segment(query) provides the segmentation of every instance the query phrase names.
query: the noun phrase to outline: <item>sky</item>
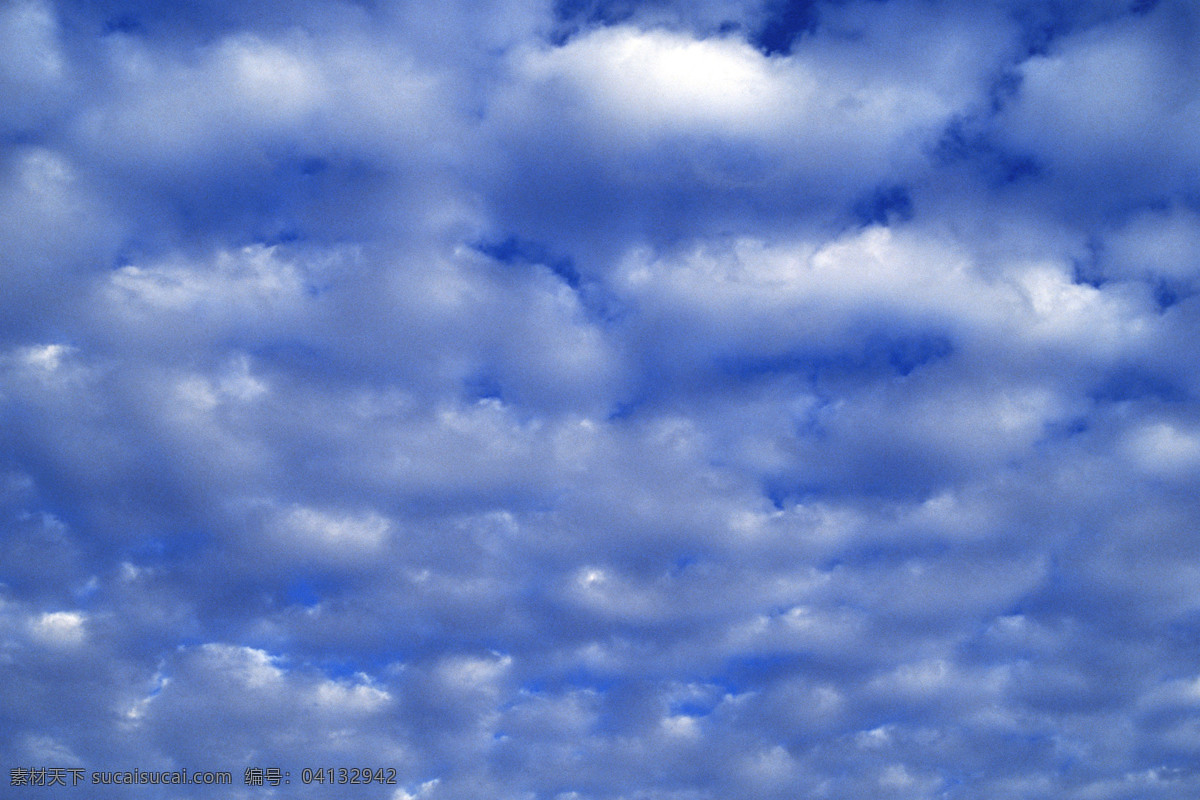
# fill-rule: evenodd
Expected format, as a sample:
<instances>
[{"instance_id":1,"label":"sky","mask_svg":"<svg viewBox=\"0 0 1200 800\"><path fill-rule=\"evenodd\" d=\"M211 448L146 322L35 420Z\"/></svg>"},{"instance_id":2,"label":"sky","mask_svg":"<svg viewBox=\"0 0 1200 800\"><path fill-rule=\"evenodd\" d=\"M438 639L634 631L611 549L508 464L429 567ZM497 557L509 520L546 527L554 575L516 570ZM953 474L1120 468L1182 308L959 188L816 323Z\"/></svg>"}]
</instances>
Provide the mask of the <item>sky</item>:
<instances>
[{"instance_id":1,"label":"sky","mask_svg":"<svg viewBox=\"0 0 1200 800\"><path fill-rule=\"evenodd\" d=\"M1148 800L1200 796L1200 6L1186 0L365 0L164 3L151 0L2 0L0 25L0 781L14 797L14 769L230 771L233 786L81 786L61 794L110 800L302 797L374 800L1039 800ZM394 769L393 784L302 786L303 769ZM284 769L291 785L245 785L246 768Z\"/></svg>"}]
</instances>

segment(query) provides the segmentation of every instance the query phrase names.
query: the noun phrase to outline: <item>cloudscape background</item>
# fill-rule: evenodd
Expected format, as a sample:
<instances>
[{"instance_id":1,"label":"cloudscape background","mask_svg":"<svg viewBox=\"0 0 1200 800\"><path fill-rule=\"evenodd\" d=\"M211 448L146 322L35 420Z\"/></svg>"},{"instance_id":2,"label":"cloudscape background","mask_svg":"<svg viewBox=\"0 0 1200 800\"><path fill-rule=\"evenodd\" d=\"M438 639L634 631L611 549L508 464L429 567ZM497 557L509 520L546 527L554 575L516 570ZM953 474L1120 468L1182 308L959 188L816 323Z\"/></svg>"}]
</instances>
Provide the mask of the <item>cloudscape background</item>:
<instances>
[{"instance_id":1,"label":"cloudscape background","mask_svg":"<svg viewBox=\"0 0 1200 800\"><path fill-rule=\"evenodd\" d=\"M235 787L106 787L103 798L332 797L397 800L1141 799L1200 797L1200 9L1191 0L443 0L199 2L7 0L0 8L0 758L7 797L50 791L7 787L13 767L232 771ZM299 787L301 768L394 767L395 786ZM291 769L291 787L242 786L245 767Z\"/></svg>"}]
</instances>

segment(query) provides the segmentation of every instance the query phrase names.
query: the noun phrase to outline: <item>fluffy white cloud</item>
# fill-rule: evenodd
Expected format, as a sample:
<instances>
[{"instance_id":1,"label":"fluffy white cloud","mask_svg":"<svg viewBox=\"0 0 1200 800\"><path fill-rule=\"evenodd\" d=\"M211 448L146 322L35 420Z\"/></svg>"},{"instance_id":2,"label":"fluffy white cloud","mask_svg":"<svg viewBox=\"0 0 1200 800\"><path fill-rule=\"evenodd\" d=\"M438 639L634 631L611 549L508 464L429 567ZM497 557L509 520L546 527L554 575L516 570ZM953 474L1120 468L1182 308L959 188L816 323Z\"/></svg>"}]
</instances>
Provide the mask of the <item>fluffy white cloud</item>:
<instances>
[{"instance_id":1,"label":"fluffy white cloud","mask_svg":"<svg viewBox=\"0 0 1200 800\"><path fill-rule=\"evenodd\" d=\"M13 2L1 10L0 212L0 656L5 763L115 770L287 768L321 765L395 768L397 784L354 787L362 797L705 800L709 798L1174 797L1196 794L1197 480L1197 189L1187 125L1196 106L1194 13L1185 3L831 2L329 4L316 9L273 0L251 11L210 0L193 7ZM269 789L236 785L221 796L257 797Z\"/></svg>"},{"instance_id":2,"label":"fluffy white cloud","mask_svg":"<svg viewBox=\"0 0 1200 800\"><path fill-rule=\"evenodd\" d=\"M1161 197L1165 193L1185 191L1200 152L1186 130L1196 125L1200 110L1194 78L1196 68L1194 8L1184 3L1160 3L1144 16L1131 16L1066 37L1047 54L1034 56L1020 66L1021 86L1004 119L1004 136L1012 146L1029 150L1064 181L1075 183L1080 191L1125 194L1142 201Z\"/></svg>"}]
</instances>

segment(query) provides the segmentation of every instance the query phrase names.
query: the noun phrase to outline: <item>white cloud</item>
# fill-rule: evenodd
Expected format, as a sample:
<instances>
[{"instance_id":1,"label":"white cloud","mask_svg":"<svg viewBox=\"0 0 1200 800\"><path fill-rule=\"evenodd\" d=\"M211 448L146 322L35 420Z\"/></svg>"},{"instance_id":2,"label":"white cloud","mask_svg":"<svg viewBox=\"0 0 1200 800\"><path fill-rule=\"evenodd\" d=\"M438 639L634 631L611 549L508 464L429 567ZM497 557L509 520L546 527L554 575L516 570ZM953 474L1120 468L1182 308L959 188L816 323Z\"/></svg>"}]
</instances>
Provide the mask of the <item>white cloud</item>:
<instances>
[{"instance_id":1,"label":"white cloud","mask_svg":"<svg viewBox=\"0 0 1200 800\"><path fill-rule=\"evenodd\" d=\"M1163 421L1147 423L1129 431L1125 444L1125 449L1139 467L1149 473L1164 476L1178 476L1194 474L1195 467L1200 466L1200 432Z\"/></svg>"},{"instance_id":2,"label":"white cloud","mask_svg":"<svg viewBox=\"0 0 1200 800\"><path fill-rule=\"evenodd\" d=\"M318 706L336 713L369 713L381 710L392 698L388 692L374 687L366 683L350 685L332 681L327 681L315 686L315 701Z\"/></svg>"},{"instance_id":3,"label":"white cloud","mask_svg":"<svg viewBox=\"0 0 1200 800\"><path fill-rule=\"evenodd\" d=\"M79 612L60 611L43 613L31 622L31 632L38 641L56 647L73 647L82 644L86 638L86 616Z\"/></svg>"},{"instance_id":4,"label":"white cloud","mask_svg":"<svg viewBox=\"0 0 1200 800\"><path fill-rule=\"evenodd\" d=\"M790 75L783 61L767 59L744 42L734 38L700 40L667 31L641 31L635 28L602 28L561 46L528 52L522 67L533 81L564 81L581 93L595 115L609 120L614 132L631 124L637 129L660 134L697 128L736 133L776 126L779 119L816 90L816 81L805 75Z\"/></svg>"},{"instance_id":5,"label":"white cloud","mask_svg":"<svg viewBox=\"0 0 1200 800\"><path fill-rule=\"evenodd\" d=\"M215 643L209 643L201 646L198 654L206 668L210 669L222 679L228 679L248 690L267 689L280 684L285 674L275 663L276 659L260 649Z\"/></svg>"},{"instance_id":6,"label":"white cloud","mask_svg":"<svg viewBox=\"0 0 1200 800\"><path fill-rule=\"evenodd\" d=\"M1194 288L1200 266L1200 221L1197 214L1185 208L1174 208L1161 211L1152 210L1142 212L1127 221L1105 240L1104 264L1118 277L1140 279L1150 276L1158 276L1182 282L1187 286Z\"/></svg>"},{"instance_id":7,"label":"white cloud","mask_svg":"<svg viewBox=\"0 0 1200 800\"><path fill-rule=\"evenodd\" d=\"M1196 104L1187 4L930 4L922 0L816 3L805 20L777 18L779 3L552 4L549 0L299 6L276 0L250 11L208 0L192 8L15 3L0 10L0 105L11 112L1 128L0 454L0 663L12 684L0 712L12 729L0 761L59 760L96 769L149 765L365 764L397 768L398 785L359 787L364 798L705 800L718 796L878 798L1194 796L1197 613L1195 288L1197 213L1188 122ZM767 24L798 34L788 55L755 49Z\"/></svg>"},{"instance_id":8,"label":"white cloud","mask_svg":"<svg viewBox=\"0 0 1200 800\"><path fill-rule=\"evenodd\" d=\"M380 550L386 542L391 526L387 519L375 513L356 515L334 514L306 507L293 507L280 515L274 524L278 546L284 549L295 548L300 552L309 551L329 557L360 557Z\"/></svg>"},{"instance_id":9,"label":"white cloud","mask_svg":"<svg viewBox=\"0 0 1200 800\"><path fill-rule=\"evenodd\" d=\"M433 791L440 782L438 778L422 783L415 788L415 793L402 788L397 790L393 796L393 800L419 800L419 798L433 796Z\"/></svg>"},{"instance_id":10,"label":"white cloud","mask_svg":"<svg viewBox=\"0 0 1200 800\"><path fill-rule=\"evenodd\" d=\"M295 140L318 152L329 147L391 159L411 157L403 149L420 143L429 144L442 116L435 103L436 79L413 71L410 59L381 48L364 32L349 28L318 37L298 32L268 38L255 34L232 34L185 55L152 50L136 37L114 36L106 45L114 92L79 117L79 135L97 157L112 157L102 149L131 156L137 153L143 166L177 175L184 169L207 171L204 160L219 157L253 170L264 148Z\"/></svg>"},{"instance_id":11,"label":"white cloud","mask_svg":"<svg viewBox=\"0 0 1200 800\"><path fill-rule=\"evenodd\" d=\"M608 180L637 184L651 177L642 171L656 171L663 180L676 180L678 175L724 187L771 185L780 178L819 180L841 187L873 172L889 172L919 157L921 143L947 121L954 107L924 84L899 82L885 72L866 78L833 59L809 58L803 50L788 58L765 56L737 36L698 38L686 32L619 26L592 30L558 47L528 47L515 57L510 87L493 109L493 118L518 141L568 129L583 158L599 158ZM804 190L824 195L822 187L813 184Z\"/></svg>"},{"instance_id":12,"label":"white cloud","mask_svg":"<svg viewBox=\"0 0 1200 800\"><path fill-rule=\"evenodd\" d=\"M277 257L273 248L252 246L235 253L223 252L216 254L212 264L175 264L149 267L125 266L112 273L105 289L106 298L113 309L121 313L141 306L152 312L187 312L199 306L207 306L217 312L244 317L252 308L260 314L267 307L296 301L303 288L299 274L293 266Z\"/></svg>"},{"instance_id":13,"label":"white cloud","mask_svg":"<svg viewBox=\"0 0 1200 800\"><path fill-rule=\"evenodd\" d=\"M1005 120L1004 135L1016 147L1029 149L1086 191L1114 191L1119 186L1139 197L1150 197L1182 188L1200 153L1187 131L1198 123L1200 105L1191 76L1195 71L1195 48L1190 46L1192 10L1168 1L1144 17L1131 17L1067 37L1048 54L1035 56L1021 65L1021 89Z\"/></svg>"}]
</instances>

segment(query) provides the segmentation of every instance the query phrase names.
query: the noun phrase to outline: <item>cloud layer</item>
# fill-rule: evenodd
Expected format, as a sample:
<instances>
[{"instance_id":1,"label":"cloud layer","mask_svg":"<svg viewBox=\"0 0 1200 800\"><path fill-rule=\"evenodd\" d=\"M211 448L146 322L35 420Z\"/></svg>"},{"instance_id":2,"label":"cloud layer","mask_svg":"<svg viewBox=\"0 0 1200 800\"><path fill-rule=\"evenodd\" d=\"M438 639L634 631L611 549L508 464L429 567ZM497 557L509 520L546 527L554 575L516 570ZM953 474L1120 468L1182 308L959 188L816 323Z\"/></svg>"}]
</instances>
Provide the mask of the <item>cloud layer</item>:
<instances>
[{"instance_id":1,"label":"cloud layer","mask_svg":"<svg viewBox=\"0 0 1200 800\"><path fill-rule=\"evenodd\" d=\"M105 787L113 799L354 795L391 800L706 800L718 798L1175 798L1200 792L1200 482L1200 304L1199 16L1191 3L898 0L576 2L176 4L15 0L0 9L0 728L4 767L231 771L234 787ZM300 786L303 768L394 768L394 785ZM287 769L291 786L244 786L246 767Z\"/></svg>"}]
</instances>

